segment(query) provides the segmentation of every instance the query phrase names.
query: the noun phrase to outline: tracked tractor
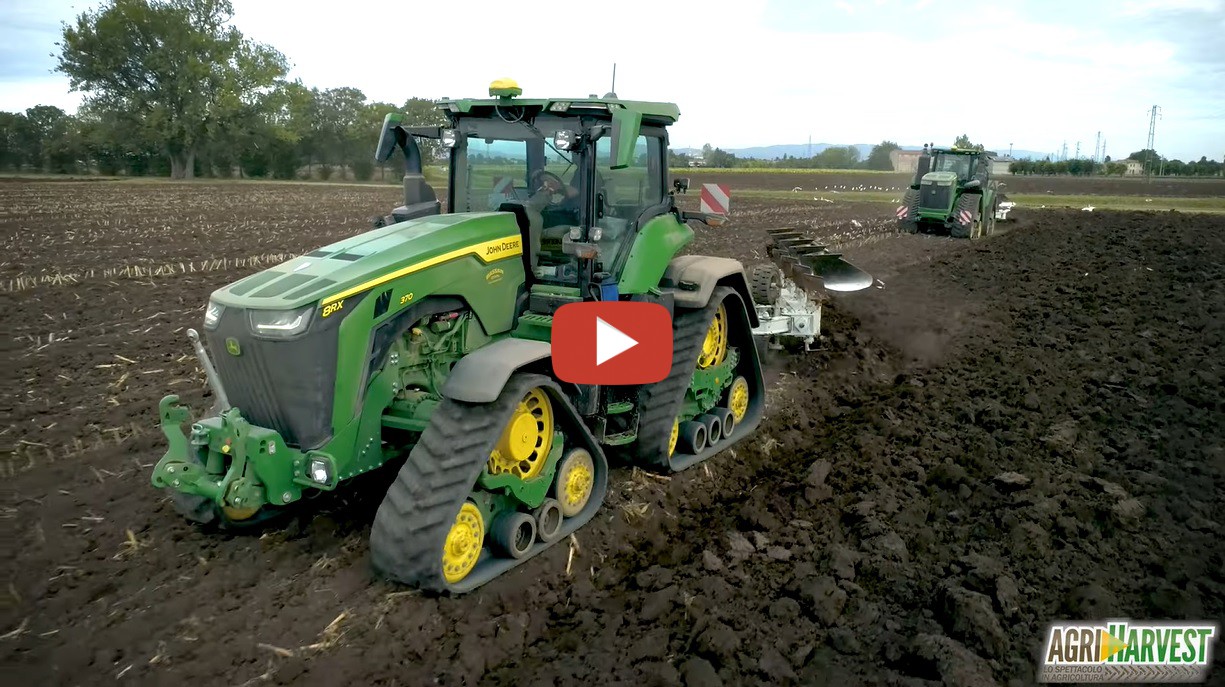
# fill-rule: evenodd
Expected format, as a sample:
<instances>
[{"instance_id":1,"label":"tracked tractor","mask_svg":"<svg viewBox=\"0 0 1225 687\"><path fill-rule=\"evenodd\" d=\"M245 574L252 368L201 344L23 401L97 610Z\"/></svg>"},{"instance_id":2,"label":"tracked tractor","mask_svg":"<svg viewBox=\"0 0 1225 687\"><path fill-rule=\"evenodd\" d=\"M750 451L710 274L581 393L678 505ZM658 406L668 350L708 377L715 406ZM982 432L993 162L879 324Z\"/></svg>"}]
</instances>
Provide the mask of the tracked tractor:
<instances>
[{"instance_id":1,"label":"tracked tractor","mask_svg":"<svg viewBox=\"0 0 1225 687\"><path fill-rule=\"evenodd\" d=\"M687 469L746 438L762 420L764 383L751 333L760 323L743 266L732 259L679 254L695 237L689 221L719 225L723 217L679 210L675 198L688 181L668 182L668 127L680 117L676 105L616 98L526 99L514 81L494 81L487 98L440 101L445 126L409 126L395 113L384 120L375 158L384 162L400 151L405 159L404 203L364 233L322 247L216 290L207 304L201 335L189 333L217 403L198 420L171 394L158 408L169 447L151 475L186 518L210 527L240 529L272 518L381 467L394 474L371 527L372 568L386 578L438 593L470 591L552 546L593 518L606 495L610 453L645 468L665 472ZM597 386L567 383L554 375L550 359L554 314L566 304L612 300L658 303L670 312L674 345L668 377L648 385ZM450 159L446 206L422 176L421 140L437 141Z\"/></svg>"},{"instance_id":2,"label":"tracked tractor","mask_svg":"<svg viewBox=\"0 0 1225 687\"><path fill-rule=\"evenodd\" d=\"M938 148L925 145L912 182L896 212L899 230L908 233L948 233L951 237L976 239L993 234L998 221L1004 221L1015 204L1007 200L1002 192L1003 184L991 178L990 162L995 154L987 151L961 148Z\"/></svg>"}]
</instances>

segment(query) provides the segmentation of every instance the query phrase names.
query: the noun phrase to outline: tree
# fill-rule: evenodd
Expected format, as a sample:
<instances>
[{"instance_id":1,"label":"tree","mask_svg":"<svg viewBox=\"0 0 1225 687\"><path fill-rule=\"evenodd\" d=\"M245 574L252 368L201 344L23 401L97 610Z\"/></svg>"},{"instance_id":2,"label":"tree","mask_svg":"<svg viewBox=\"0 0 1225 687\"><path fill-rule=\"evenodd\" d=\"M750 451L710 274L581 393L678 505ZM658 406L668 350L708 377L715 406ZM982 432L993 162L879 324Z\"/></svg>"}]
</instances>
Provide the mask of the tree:
<instances>
[{"instance_id":1,"label":"tree","mask_svg":"<svg viewBox=\"0 0 1225 687\"><path fill-rule=\"evenodd\" d=\"M711 167L720 168L731 168L736 167L738 163L736 155L728 152L716 147L706 155L706 164Z\"/></svg>"},{"instance_id":2,"label":"tree","mask_svg":"<svg viewBox=\"0 0 1225 687\"><path fill-rule=\"evenodd\" d=\"M1161 158L1154 149L1143 149L1128 155L1126 159L1131 159L1139 161L1154 160L1158 160Z\"/></svg>"},{"instance_id":3,"label":"tree","mask_svg":"<svg viewBox=\"0 0 1225 687\"><path fill-rule=\"evenodd\" d=\"M876 170L890 171L894 168L890 157L890 153L895 150L899 150L900 146L892 141L882 141L881 143L873 147L866 161L865 165L867 169Z\"/></svg>"},{"instance_id":4,"label":"tree","mask_svg":"<svg viewBox=\"0 0 1225 687\"><path fill-rule=\"evenodd\" d=\"M229 0L110 0L103 7L77 15L74 25L64 24L57 69L69 77L71 90L87 92L87 103L121 114L130 129L144 132L169 157L172 178L193 178L197 152L209 134L217 134L254 104L258 96L287 72L284 55L268 46L252 43L228 23L234 14Z\"/></svg>"},{"instance_id":5,"label":"tree","mask_svg":"<svg viewBox=\"0 0 1225 687\"><path fill-rule=\"evenodd\" d=\"M954 147L963 148L971 148L975 147L969 138L967 134L962 134L956 138L953 144Z\"/></svg>"}]
</instances>

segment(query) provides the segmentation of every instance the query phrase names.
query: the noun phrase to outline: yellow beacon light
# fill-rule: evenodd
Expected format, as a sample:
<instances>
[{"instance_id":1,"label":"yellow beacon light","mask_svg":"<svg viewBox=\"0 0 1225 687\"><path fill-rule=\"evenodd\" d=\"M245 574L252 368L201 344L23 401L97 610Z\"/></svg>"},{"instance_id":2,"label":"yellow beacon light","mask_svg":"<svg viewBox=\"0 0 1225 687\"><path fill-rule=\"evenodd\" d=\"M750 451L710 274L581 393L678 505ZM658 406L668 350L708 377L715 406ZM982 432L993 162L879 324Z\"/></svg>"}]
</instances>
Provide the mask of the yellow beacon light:
<instances>
[{"instance_id":1,"label":"yellow beacon light","mask_svg":"<svg viewBox=\"0 0 1225 687\"><path fill-rule=\"evenodd\" d=\"M490 97L512 98L522 94L522 90L515 80L508 78L502 78L493 81L490 85L489 90Z\"/></svg>"}]
</instances>

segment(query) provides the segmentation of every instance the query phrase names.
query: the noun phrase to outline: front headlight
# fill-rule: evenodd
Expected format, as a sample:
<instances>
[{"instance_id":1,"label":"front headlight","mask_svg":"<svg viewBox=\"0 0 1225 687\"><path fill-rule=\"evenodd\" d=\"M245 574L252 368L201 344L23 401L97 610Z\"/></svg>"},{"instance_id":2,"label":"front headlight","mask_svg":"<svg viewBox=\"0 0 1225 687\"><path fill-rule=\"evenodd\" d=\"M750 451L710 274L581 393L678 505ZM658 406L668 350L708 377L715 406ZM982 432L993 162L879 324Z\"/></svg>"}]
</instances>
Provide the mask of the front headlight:
<instances>
[{"instance_id":1,"label":"front headlight","mask_svg":"<svg viewBox=\"0 0 1225 687\"><path fill-rule=\"evenodd\" d=\"M210 330L215 329L224 310L224 306L220 304L209 301L204 318L204 327Z\"/></svg>"},{"instance_id":2,"label":"front headlight","mask_svg":"<svg viewBox=\"0 0 1225 687\"><path fill-rule=\"evenodd\" d=\"M313 304L300 309L288 311L250 310L249 317L252 330L257 336L272 338L290 338L303 332L309 325L312 313L315 308Z\"/></svg>"}]
</instances>

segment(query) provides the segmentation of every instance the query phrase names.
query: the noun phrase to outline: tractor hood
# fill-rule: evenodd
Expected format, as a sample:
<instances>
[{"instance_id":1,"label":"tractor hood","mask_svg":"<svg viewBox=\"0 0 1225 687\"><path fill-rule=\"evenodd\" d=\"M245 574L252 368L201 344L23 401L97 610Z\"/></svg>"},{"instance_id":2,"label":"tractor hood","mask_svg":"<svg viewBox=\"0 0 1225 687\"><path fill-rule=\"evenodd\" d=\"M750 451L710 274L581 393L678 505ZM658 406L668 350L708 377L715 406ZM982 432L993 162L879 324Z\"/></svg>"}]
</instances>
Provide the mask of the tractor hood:
<instances>
[{"instance_id":1,"label":"tractor hood","mask_svg":"<svg viewBox=\"0 0 1225 687\"><path fill-rule=\"evenodd\" d=\"M355 295L398 277L467 255L476 255L483 258L521 249L519 229L512 213L490 212L440 215L406 221L360 234L323 247L243 279L213 292L211 300L227 307L280 310L304 307L313 303Z\"/></svg>"},{"instance_id":2,"label":"tractor hood","mask_svg":"<svg viewBox=\"0 0 1225 687\"><path fill-rule=\"evenodd\" d=\"M955 172L941 171L929 172L922 177L921 183L925 185L930 184L942 186L949 186L955 184L957 180L957 175Z\"/></svg>"}]
</instances>

